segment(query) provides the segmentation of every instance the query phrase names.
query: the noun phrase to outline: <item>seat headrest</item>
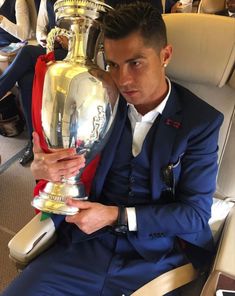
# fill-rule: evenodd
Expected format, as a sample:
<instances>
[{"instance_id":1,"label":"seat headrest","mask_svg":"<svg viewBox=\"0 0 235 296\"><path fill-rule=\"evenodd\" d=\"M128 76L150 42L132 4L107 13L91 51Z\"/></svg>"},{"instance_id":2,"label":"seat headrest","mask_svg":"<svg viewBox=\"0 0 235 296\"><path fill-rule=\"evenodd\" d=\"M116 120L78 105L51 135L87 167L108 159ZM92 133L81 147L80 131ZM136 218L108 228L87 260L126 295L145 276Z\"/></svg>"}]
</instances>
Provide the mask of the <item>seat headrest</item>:
<instances>
[{"instance_id":1,"label":"seat headrest","mask_svg":"<svg viewBox=\"0 0 235 296\"><path fill-rule=\"evenodd\" d=\"M233 69L235 61L235 18L231 18L223 16L203 14L182 13L180 14L165 14L163 17L167 27L168 43L173 45L173 57L167 68L167 75L173 79L186 81L190 82L207 84L222 87L227 81Z\"/></svg>"}]
</instances>

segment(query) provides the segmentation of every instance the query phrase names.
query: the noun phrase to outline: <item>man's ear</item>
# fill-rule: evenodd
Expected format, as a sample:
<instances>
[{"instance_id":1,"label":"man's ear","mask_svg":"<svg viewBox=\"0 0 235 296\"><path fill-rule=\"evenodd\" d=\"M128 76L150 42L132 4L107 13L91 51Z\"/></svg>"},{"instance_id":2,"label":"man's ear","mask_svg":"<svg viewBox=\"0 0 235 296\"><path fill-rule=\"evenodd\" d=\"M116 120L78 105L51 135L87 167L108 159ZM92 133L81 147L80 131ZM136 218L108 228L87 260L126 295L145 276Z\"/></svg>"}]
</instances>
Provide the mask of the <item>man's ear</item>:
<instances>
[{"instance_id":1,"label":"man's ear","mask_svg":"<svg viewBox=\"0 0 235 296\"><path fill-rule=\"evenodd\" d=\"M171 45L167 45L161 50L160 54L161 64L163 67L167 67L167 65L168 65L170 61L172 56L172 52L173 50Z\"/></svg>"}]
</instances>

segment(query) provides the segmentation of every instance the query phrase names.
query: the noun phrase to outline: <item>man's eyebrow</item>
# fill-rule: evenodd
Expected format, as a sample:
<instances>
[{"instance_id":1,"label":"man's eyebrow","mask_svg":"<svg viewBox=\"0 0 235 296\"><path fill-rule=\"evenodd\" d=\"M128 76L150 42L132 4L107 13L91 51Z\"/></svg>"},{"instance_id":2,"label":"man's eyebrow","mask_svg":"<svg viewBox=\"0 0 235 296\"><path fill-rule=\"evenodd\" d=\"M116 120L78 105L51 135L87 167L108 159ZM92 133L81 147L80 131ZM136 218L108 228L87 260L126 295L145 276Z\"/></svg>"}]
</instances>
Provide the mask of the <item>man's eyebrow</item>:
<instances>
[{"instance_id":1,"label":"man's eyebrow","mask_svg":"<svg viewBox=\"0 0 235 296\"><path fill-rule=\"evenodd\" d=\"M107 64L114 64L116 63L106 58L105 60Z\"/></svg>"},{"instance_id":2,"label":"man's eyebrow","mask_svg":"<svg viewBox=\"0 0 235 296\"><path fill-rule=\"evenodd\" d=\"M144 59L146 58L142 55L138 55L134 57L126 60L125 61L124 63L129 63L134 61L138 59ZM106 63L115 64L117 63L111 60L107 59L106 58Z\"/></svg>"},{"instance_id":3,"label":"man's eyebrow","mask_svg":"<svg viewBox=\"0 0 235 296\"><path fill-rule=\"evenodd\" d=\"M124 62L127 63L132 62L138 59L144 59L146 58L142 55L138 55L130 59L128 59Z\"/></svg>"}]
</instances>

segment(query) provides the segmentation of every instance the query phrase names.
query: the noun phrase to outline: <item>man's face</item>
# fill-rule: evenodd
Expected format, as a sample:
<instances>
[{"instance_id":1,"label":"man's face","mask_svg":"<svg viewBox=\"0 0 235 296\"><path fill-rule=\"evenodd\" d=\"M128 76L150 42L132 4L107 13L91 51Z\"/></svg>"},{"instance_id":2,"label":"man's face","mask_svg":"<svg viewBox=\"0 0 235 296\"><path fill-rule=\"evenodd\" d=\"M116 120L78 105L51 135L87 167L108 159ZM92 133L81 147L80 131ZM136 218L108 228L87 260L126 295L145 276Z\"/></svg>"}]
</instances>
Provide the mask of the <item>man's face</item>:
<instances>
[{"instance_id":1,"label":"man's face","mask_svg":"<svg viewBox=\"0 0 235 296\"><path fill-rule=\"evenodd\" d=\"M227 5L228 9L230 12L235 13L235 0L227 0Z\"/></svg>"},{"instance_id":2,"label":"man's face","mask_svg":"<svg viewBox=\"0 0 235 296\"><path fill-rule=\"evenodd\" d=\"M171 47L168 46L159 53L157 50L152 47L145 45L144 40L138 32L129 35L123 39L115 40L106 38L104 42L105 55L109 67L109 71L119 90L124 97L129 103L134 104L140 113L146 113L159 104L159 100L163 98L167 91L167 84L165 78L165 71L164 64L169 62L171 54Z\"/></svg>"}]
</instances>

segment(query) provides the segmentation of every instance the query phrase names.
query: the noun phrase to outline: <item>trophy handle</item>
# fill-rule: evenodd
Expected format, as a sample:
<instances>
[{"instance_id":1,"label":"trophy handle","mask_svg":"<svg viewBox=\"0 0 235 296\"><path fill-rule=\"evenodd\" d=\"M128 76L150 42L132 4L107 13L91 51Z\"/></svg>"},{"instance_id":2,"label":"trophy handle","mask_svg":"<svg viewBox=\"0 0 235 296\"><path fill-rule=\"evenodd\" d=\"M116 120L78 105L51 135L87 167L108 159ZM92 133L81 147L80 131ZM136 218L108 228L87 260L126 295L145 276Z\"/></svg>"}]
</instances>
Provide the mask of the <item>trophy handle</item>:
<instances>
[{"instance_id":1,"label":"trophy handle","mask_svg":"<svg viewBox=\"0 0 235 296\"><path fill-rule=\"evenodd\" d=\"M55 41L57 36L64 36L66 37L70 40L73 36L74 35L72 31L69 31L65 29L57 27L54 27L49 33L47 37L47 46L46 44L47 53L54 51L54 47Z\"/></svg>"}]
</instances>

